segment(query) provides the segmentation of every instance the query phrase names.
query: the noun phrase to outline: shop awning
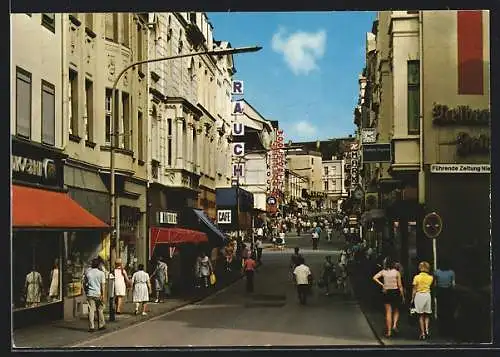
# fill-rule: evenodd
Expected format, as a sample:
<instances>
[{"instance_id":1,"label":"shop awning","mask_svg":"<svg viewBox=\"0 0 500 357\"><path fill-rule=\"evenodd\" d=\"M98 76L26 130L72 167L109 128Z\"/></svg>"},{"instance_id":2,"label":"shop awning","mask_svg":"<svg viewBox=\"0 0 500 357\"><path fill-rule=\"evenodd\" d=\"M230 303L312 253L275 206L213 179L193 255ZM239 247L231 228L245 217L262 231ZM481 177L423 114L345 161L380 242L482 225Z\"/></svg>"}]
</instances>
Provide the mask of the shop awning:
<instances>
[{"instance_id":1,"label":"shop awning","mask_svg":"<svg viewBox=\"0 0 500 357\"><path fill-rule=\"evenodd\" d=\"M151 256L156 245L159 244L164 244L197 243L207 242L208 240L207 236L205 233L188 229L180 228L175 228L151 227L150 248Z\"/></svg>"},{"instance_id":2,"label":"shop awning","mask_svg":"<svg viewBox=\"0 0 500 357\"><path fill-rule=\"evenodd\" d=\"M221 244L226 244L228 239L226 237L222 231L213 223L203 210L199 209L193 209L193 210L202 223L219 238L221 239L220 245Z\"/></svg>"},{"instance_id":3,"label":"shop awning","mask_svg":"<svg viewBox=\"0 0 500 357\"><path fill-rule=\"evenodd\" d=\"M12 185L12 224L13 228L23 229L52 229L69 230L92 229L101 229L105 230L110 228L108 225L90 213L73 200L65 193L46 190L22 186Z\"/></svg>"}]
</instances>

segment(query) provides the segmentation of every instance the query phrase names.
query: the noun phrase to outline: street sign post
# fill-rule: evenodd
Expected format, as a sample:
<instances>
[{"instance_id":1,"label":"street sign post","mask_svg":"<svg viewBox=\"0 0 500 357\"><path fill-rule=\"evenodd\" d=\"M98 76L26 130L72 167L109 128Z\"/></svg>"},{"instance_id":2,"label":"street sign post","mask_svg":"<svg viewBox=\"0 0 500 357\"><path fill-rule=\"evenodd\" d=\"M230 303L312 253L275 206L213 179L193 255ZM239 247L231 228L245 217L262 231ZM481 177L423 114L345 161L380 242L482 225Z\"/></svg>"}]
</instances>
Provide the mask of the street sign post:
<instances>
[{"instance_id":1,"label":"street sign post","mask_svg":"<svg viewBox=\"0 0 500 357\"><path fill-rule=\"evenodd\" d=\"M423 231L425 235L429 238L434 239L436 238L441 234L443 226L442 218L435 212L431 212L424 217L423 222Z\"/></svg>"},{"instance_id":2,"label":"street sign post","mask_svg":"<svg viewBox=\"0 0 500 357\"><path fill-rule=\"evenodd\" d=\"M442 219L439 214L435 212L431 212L425 216L422 223L423 225L423 232L427 237L432 239L433 255L433 269L436 270L437 268L437 239L441 233L443 228L443 223ZM437 318L437 299L438 298L434 297L434 317Z\"/></svg>"}]
</instances>

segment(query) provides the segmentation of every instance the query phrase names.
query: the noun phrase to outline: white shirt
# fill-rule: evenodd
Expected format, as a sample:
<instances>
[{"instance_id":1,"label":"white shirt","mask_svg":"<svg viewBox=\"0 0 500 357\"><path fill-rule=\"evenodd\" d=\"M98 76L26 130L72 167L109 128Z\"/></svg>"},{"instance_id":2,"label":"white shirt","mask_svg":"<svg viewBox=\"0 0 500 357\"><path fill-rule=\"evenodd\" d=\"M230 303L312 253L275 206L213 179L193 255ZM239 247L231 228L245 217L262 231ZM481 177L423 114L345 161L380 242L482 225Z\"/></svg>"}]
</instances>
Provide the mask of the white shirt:
<instances>
[{"instance_id":1,"label":"white shirt","mask_svg":"<svg viewBox=\"0 0 500 357\"><path fill-rule=\"evenodd\" d=\"M307 265L301 264L295 268L293 273L295 276L297 285L305 285L309 284L309 281L308 276L312 274L310 269Z\"/></svg>"},{"instance_id":2,"label":"white shirt","mask_svg":"<svg viewBox=\"0 0 500 357\"><path fill-rule=\"evenodd\" d=\"M257 235L259 236L263 236L263 229L262 228L258 228L257 231Z\"/></svg>"}]
</instances>

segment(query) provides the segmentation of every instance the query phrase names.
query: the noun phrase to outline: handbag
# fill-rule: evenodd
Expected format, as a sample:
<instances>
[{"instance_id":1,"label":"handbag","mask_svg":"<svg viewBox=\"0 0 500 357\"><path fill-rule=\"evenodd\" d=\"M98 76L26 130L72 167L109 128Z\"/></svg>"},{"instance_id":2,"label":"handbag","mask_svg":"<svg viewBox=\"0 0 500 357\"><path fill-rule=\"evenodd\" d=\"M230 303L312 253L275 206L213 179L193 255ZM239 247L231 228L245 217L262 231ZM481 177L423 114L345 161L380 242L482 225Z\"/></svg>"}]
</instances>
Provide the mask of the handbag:
<instances>
[{"instance_id":1,"label":"handbag","mask_svg":"<svg viewBox=\"0 0 500 357\"><path fill-rule=\"evenodd\" d=\"M216 277L214 273L211 273L210 276L210 281L211 285L215 285L216 283Z\"/></svg>"}]
</instances>

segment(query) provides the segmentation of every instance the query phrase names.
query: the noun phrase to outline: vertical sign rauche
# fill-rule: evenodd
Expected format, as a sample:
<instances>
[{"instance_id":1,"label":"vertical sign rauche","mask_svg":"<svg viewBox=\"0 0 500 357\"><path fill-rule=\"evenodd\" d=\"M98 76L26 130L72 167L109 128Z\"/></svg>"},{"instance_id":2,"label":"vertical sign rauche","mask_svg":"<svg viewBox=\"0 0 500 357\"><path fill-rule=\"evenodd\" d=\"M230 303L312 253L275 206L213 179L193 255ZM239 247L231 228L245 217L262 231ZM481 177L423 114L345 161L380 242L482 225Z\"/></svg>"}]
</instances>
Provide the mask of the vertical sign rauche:
<instances>
[{"instance_id":1,"label":"vertical sign rauche","mask_svg":"<svg viewBox=\"0 0 500 357\"><path fill-rule=\"evenodd\" d=\"M245 155L245 144L243 139L245 132L244 124L237 119L244 114L244 102L242 99L244 92L244 83L240 80L234 80L232 83L232 116L233 120L232 123L232 134L233 138L232 149L232 180L233 184L239 184L240 177L244 177L245 171L245 165L243 159Z\"/></svg>"}]
</instances>

